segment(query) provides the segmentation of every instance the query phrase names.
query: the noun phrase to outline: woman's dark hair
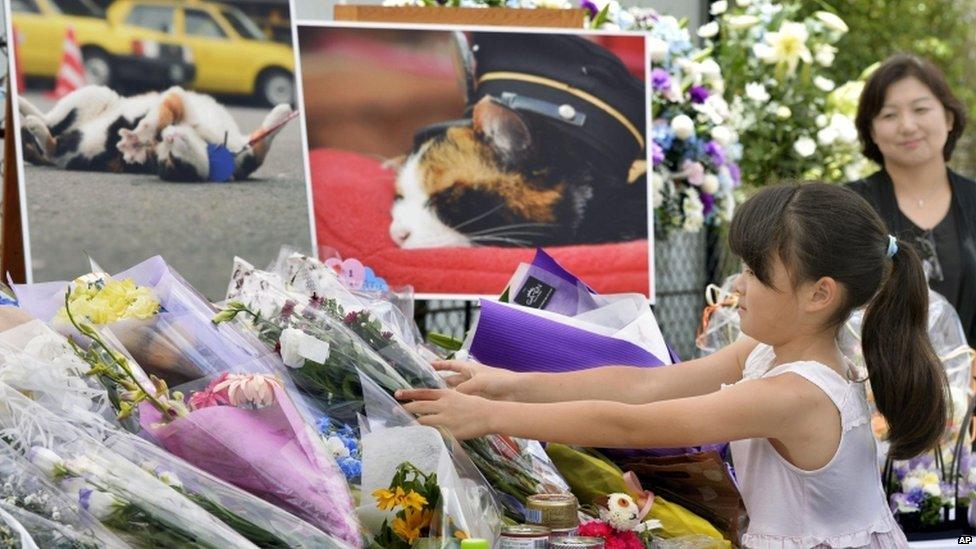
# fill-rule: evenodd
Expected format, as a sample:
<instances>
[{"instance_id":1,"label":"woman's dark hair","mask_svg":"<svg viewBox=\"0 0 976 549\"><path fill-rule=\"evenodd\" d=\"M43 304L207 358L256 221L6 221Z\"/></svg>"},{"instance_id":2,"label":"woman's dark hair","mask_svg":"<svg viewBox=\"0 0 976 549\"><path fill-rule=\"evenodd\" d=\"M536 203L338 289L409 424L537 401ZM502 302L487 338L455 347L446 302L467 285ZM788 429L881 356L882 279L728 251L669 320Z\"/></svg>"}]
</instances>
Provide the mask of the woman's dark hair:
<instances>
[{"instance_id":1,"label":"woman's dark hair","mask_svg":"<svg viewBox=\"0 0 976 549\"><path fill-rule=\"evenodd\" d=\"M737 209L730 228L730 247L766 286L772 286L772 263L777 256L789 273L793 286L828 276L842 285L841 302L830 322L830 327L841 326L855 309L867 305L862 332L862 349L877 406L889 424L890 455L896 459L907 459L933 448L944 431L949 403L947 379L927 334L928 289L920 259L910 245L900 242L894 257L887 257L889 238L884 224L870 204L850 189L813 181L765 187Z\"/></svg>"},{"instance_id":2,"label":"woman's dark hair","mask_svg":"<svg viewBox=\"0 0 976 549\"><path fill-rule=\"evenodd\" d=\"M943 149L943 155L945 162L950 159L956 143L964 131L967 119L965 106L953 94L942 71L928 60L907 54L896 54L884 61L872 74L866 83L860 96L855 122L862 145L864 155L880 165L884 164L883 155L871 136L873 121L883 107L888 88L893 84L908 77L914 77L930 89L933 94L953 117L953 125Z\"/></svg>"}]
</instances>

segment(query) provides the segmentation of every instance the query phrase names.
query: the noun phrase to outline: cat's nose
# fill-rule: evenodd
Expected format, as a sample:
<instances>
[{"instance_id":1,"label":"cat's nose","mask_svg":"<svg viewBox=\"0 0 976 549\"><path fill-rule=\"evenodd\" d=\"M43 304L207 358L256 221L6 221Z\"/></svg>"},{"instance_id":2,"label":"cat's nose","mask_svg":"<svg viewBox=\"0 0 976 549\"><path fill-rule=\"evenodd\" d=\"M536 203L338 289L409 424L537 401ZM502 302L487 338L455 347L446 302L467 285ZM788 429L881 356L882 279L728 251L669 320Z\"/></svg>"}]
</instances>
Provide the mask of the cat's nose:
<instances>
[{"instance_id":1,"label":"cat's nose","mask_svg":"<svg viewBox=\"0 0 976 549\"><path fill-rule=\"evenodd\" d=\"M391 235L393 239L397 245L401 245L410 237L411 233L409 229L403 228L395 228L391 230Z\"/></svg>"}]
</instances>

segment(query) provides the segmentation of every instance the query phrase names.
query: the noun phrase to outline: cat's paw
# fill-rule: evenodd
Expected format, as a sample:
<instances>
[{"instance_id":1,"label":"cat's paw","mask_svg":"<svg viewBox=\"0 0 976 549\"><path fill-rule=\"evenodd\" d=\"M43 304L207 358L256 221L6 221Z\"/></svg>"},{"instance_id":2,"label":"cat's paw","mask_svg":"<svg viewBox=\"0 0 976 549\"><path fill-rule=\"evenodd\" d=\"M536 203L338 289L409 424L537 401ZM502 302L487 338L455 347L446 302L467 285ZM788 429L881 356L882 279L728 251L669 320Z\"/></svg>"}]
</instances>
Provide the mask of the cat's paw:
<instances>
[{"instance_id":1,"label":"cat's paw","mask_svg":"<svg viewBox=\"0 0 976 549\"><path fill-rule=\"evenodd\" d=\"M23 120L23 127L29 131L33 135L39 138L42 138L49 134L49 130L43 120L35 115L26 115Z\"/></svg>"},{"instance_id":2,"label":"cat's paw","mask_svg":"<svg viewBox=\"0 0 976 549\"><path fill-rule=\"evenodd\" d=\"M144 164L148 158L148 153L149 147L147 143L143 142L135 132L125 128L119 130L120 141L117 144L117 148L123 155L123 160L129 164Z\"/></svg>"},{"instance_id":3,"label":"cat's paw","mask_svg":"<svg viewBox=\"0 0 976 549\"><path fill-rule=\"evenodd\" d=\"M290 116L293 111L290 105L284 103L276 105L266 117L262 125L263 128L270 128L284 121Z\"/></svg>"}]
</instances>

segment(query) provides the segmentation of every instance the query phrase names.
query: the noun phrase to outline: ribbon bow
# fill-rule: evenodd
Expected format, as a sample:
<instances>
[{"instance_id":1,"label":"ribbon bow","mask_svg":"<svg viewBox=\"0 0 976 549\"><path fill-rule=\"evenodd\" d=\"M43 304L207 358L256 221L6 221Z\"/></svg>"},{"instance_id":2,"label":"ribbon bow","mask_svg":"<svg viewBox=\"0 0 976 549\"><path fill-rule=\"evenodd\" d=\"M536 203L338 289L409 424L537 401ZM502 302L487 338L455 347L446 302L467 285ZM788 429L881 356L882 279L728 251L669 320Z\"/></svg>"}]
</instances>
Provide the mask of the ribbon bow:
<instances>
[{"instance_id":1,"label":"ribbon bow","mask_svg":"<svg viewBox=\"0 0 976 549\"><path fill-rule=\"evenodd\" d=\"M652 491L643 489L639 480L634 472L629 471L623 475L624 482L630 494L634 499L640 509L638 516L638 520L643 521L650 511L654 500L654 495Z\"/></svg>"}]
</instances>

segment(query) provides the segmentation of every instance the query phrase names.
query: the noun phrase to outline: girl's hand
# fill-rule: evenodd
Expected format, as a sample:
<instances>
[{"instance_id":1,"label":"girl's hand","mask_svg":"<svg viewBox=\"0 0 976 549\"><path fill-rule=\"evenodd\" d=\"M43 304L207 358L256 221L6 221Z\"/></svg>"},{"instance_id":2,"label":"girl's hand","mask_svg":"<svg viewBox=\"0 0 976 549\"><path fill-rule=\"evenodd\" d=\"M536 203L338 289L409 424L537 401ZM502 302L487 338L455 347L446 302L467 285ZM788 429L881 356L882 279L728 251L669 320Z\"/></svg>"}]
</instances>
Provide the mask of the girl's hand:
<instances>
[{"instance_id":1,"label":"girl's hand","mask_svg":"<svg viewBox=\"0 0 976 549\"><path fill-rule=\"evenodd\" d=\"M493 400L512 400L512 388L517 382L518 373L473 362L450 360L432 362L435 370L453 372L456 374L445 378L447 385L461 393L479 396Z\"/></svg>"},{"instance_id":2,"label":"girl's hand","mask_svg":"<svg viewBox=\"0 0 976 549\"><path fill-rule=\"evenodd\" d=\"M465 394L449 389L416 389L396 391L397 400L412 401L403 405L405 409L416 416L421 425L447 428L460 441L489 434L491 429L488 419L490 415L490 401L480 397Z\"/></svg>"}]
</instances>

